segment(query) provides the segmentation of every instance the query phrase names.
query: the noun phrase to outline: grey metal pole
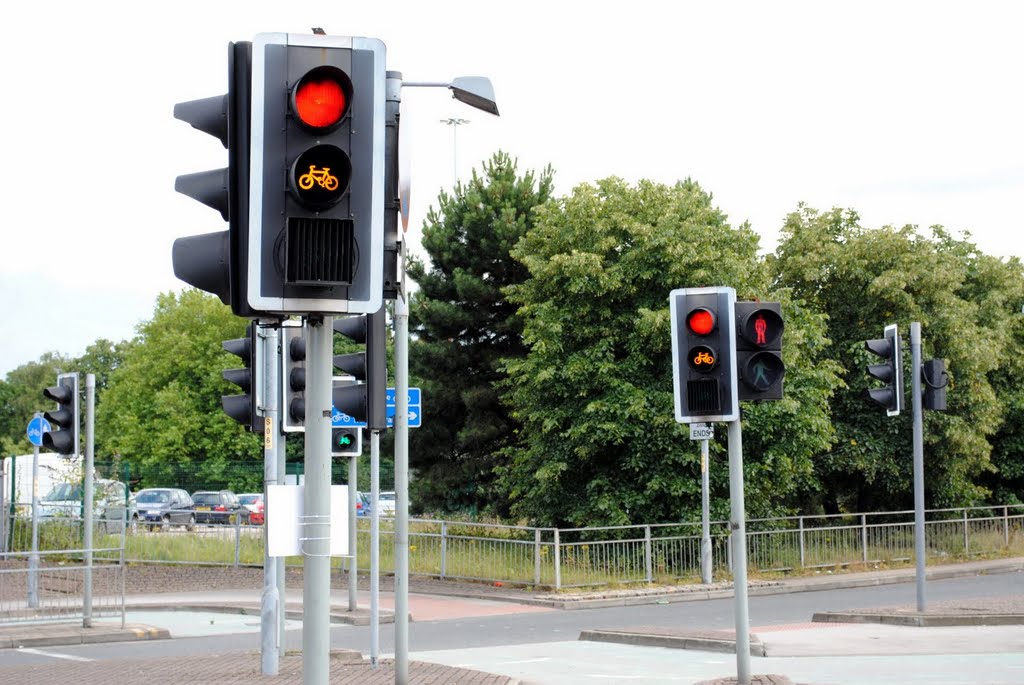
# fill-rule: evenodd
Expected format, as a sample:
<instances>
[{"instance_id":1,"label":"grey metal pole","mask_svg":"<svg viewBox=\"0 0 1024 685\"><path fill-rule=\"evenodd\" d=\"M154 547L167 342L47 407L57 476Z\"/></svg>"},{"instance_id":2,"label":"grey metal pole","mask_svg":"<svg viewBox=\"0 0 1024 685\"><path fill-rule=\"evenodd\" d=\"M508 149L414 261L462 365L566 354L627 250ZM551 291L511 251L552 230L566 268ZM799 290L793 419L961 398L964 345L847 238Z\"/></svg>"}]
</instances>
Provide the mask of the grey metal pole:
<instances>
[{"instance_id":1,"label":"grey metal pole","mask_svg":"<svg viewBox=\"0 0 1024 685\"><path fill-rule=\"evenodd\" d=\"M276 584L278 592L278 658L283 658L285 654L285 624L287 608L286 597L286 580L285 557L279 557L274 560L276 571ZM278 484L285 484L286 478L286 440L284 434L280 433L275 447L276 479ZM281 418L279 413L279 424Z\"/></svg>"},{"instance_id":2,"label":"grey metal pole","mask_svg":"<svg viewBox=\"0 0 1024 685\"><path fill-rule=\"evenodd\" d=\"M747 572L743 463L742 456L742 437L741 420L728 422L729 481L730 479L731 519L730 526L732 535L735 621L737 668L737 685L750 685L750 659Z\"/></svg>"},{"instance_id":3,"label":"grey metal pole","mask_svg":"<svg viewBox=\"0 0 1024 685\"><path fill-rule=\"evenodd\" d=\"M86 436L83 520L84 532L83 540L85 560L83 586L83 628L92 628L93 554L94 492L94 436L95 414L95 374L86 374Z\"/></svg>"},{"instance_id":4,"label":"grey metal pole","mask_svg":"<svg viewBox=\"0 0 1024 685\"><path fill-rule=\"evenodd\" d=\"M258 329L258 343L263 346L264 369L263 373L264 393L264 516L264 581L261 602L261 663L262 675L278 675L279 663L280 622L278 615L281 599L278 591L276 558L269 556L269 518L272 513L267 507L269 486L277 483L277 451L275 442L284 439L280 432L279 366L280 362L278 329L272 321L263 323Z\"/></svg>"},{"instance_id":5,"label":"grey metal pole","mask_svg":"<svg viewBox=\"0 0 1024 685\"><path fill-rule=\"evenodd\" d=\"M357 496L358 457L349 457L348 466L348 476L349 528L348 536L349 540L349 553L348 608L351 613L358 609L358 529L356 500Z\"/></svg>"},{"instance_id":6,"label":"grey metal pole","mask_svg":"<svg viewBox=\"0 0 1024 685\"><path fill-rule=\"evenodd\" d=\"M304 513L301 526L304 571L303 592L303 685L327 685L329 677L330 579L330 495L331 473L330 449L332 406L333 367L332 358L333 316L308 318L307 334L308 346L305 426L304 483Z\"/></svg>"},{"instance_id":7,"label":"grey metal pole","mask_svg":"<svg viewBox=\"0 0 1024 685\"><path fill-rule=\"evenodd\" d=\"M32 471L31 480L32 484L31 501L32 505L31 534L31 553L29 559L28 594L27 600L29 608L38 608L39 604L38 585L39 545L38 533L39 525L39 497L38 493L39 445L33 445ZM43 414L36 412L35 418L40 420ZM16 477L16 473L11 476Z\"/></svg>"},{"instance_id":8,"label":"grey metal pole","mask_svg":"<svg viewBox=\"0 0 1024 685\"><path fill-rule=\"evenodd\" d=\"M408 495L408 355L409 335L407 289L395 299L394 344L395 376L395 490L396 494L394 559L395 567L395 685L408 685L409 652L408 637L408 604L409 560L408 519L409 506ZM405 246L403 242L399 256L399 268L403 290L405 286L405 265L404 256Z\"/></svg>"},{"instance_id":9,"label":"grey metal pole","mask_svg":"<svg viewBox=\"0 0 1024 685\"><path fill-rule=\"evenodd\" d=\"M370 505L371 532L370 541L370 631L371 638L370 659L372 668L377 668L379 652L379 614L380 610L379 595L380 551L379 512L379 431L370 431L370 441L371 447L370 462L371 466L370 481L371 492Z\"/></svg>"},{"instance_id":10,"label":"grey metal pole","mask_svg":"<svg viewBox=\"0 0 1024 685\"><path fill-rule=\"evenodd\" d=\"M913 419L913 454L915 530L916 599L918 612L926 612L926 540L924 502L923 421L922 413L921 380L921 331L919 322L912 322L910 326L911 346L912 401Z\"/></svg>"},{"instance_id":11,"label":"grey metal pole","mask_svg":"<svg viewBox=\"0 0 1024 685\"><path fill-rule=\"evenodd\" d=\"M701 555L700 559L702 584L712 584L712 553L710 533L709 494L709 447L708 440L700 440L701 456L702 492L702 524Z\"/></svg>"}]
</instances>

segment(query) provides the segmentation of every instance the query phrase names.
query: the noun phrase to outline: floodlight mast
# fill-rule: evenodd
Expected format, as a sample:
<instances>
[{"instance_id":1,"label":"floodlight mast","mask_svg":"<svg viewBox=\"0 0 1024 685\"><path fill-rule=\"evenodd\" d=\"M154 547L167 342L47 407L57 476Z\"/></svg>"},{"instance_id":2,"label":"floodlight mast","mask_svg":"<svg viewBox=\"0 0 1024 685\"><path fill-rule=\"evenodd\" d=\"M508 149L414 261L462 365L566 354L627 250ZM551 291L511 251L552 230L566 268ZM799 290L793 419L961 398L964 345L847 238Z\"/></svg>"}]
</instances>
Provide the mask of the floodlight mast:
<instances>
[{"instance_id":1,"label":"floodlight mast","mask_svg":"<svg viewBox=\"0 0 1024 685\"><path fill-rule=\"evenodd\" d=\"M408 551L408 350L409 339L408 318L408 293L404 292L405 276L404 241L402 241L397 266L399 281L402 285L395 300L394 318L395 370L394 460L396 505L395 511L394 560L395 574L394 623L395 685L408 685L408 582L409 578ZM454 99L498 117L498 111L492 84L487 77L456 77L451 82L413 82L401 80L399 89L406 87L443 87L451 89ZM401 79L401 72L389 72L389 78ZM401 209L402 213L409 211L406 205Z\"/></svg>"}]
</instances>

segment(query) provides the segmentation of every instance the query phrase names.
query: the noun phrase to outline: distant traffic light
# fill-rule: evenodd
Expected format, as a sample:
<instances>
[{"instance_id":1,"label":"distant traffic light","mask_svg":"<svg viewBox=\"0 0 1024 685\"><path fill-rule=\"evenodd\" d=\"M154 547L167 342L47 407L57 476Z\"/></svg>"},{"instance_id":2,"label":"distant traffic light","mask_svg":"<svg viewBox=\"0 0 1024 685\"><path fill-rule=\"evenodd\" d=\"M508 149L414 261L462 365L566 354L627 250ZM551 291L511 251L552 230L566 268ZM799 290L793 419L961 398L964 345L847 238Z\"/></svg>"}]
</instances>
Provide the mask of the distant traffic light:
<instances>
[{"instance_id":1,"label":"distant traffic light","mask_svg":"<svg viewBox=\"0 0 1024 685\"><path fill-rule=\"evenodd\" d=\"M922 405L924 409L943 411L947 410L947 388L949 381L944 359L931 359L924 361L921 365L921 369L923 385Z\"/></svg>"},{"instance_id":2,"label":"distant traffic light","mask_svg":"<svg viewBox=\"0 0 1024 685\"><path fill-rule=\"evenodd\" d=\"M305 408L306 370L305 366L306 352L305 327L295 322L285 322L281 329L282 381L283 400L282 405L282 430L286 432L304 431ZM290 323L299 325L287 325Z\"/></svg>"},{"instance_id":3,"label":"distant traffic light","mask_svg":"<svg viewBox=\"0 0 1024 685\"><path fill-rule=\"evenodd\" d=\"M867 371L870 376L885 383L884 387L867 389L867 397L886 408L887 416L897 416L904 407L904 394L902 374L902 354L897 324L885 326L883 339L865 340L865 348L885 361L881 363L868 365Z\"/></svg>"},{"instance_id":4,"label":"distant traffic light","mask_svg":"<svg viewBox=\"0 0 1024 685\"><path fill-rule=\"evenodd\" d=\"M334 427L332 430L332 445L331 452L332 456L360 456L362 453L362 429L358 427Z\"/></svg>"},{"instance_id":5,"label":"distant traffic light","mask_svg":"<svg viewBox=\"0 0 1024 685\"><path fill-rule=\"evenodd\" d=\"M386 354L386 312L382 306L377 312L367 315L339 318L334 320L334 331L358 343L365 343L365 351L334 356L333 362L336 369L344 372L361 383L334 382L333 403L336 409L367 425L370 430L386 430L386 399L387 377Z\"/></svg>"},{"instance_id":6,"label":"distant traffic light","mask_svg":"<svg viewBox=\"0 0 1024 685\"><path fill-rule=\"evenodd\" d=\"M782 337L784 326L780 304L775 302L744 302L736 302L736 331L737 369L739 380L739 400L773 400L782 399L785 368L782 358Z\"/></svg>"},{"instance_id":7,"label":"distant traffic light","mask_svg":"<svg viewBox=\"0 0 1024 685\"><path fill-rule=\"evenodd\" d=\"M676 289L670 295L676 420L683 423L738 420L739 416L736 361L733 352L735 348L735 291L729 287Z\"/></svg>"},{"instance_id":8,"label":"distant traffic light","mask_svg":"<svg viewBox=\"0 0 1024 685\"><path fill-rule=\"evenodd\" d=\"M80 422L78 373L58 374L57 385L48 387L43 392L44 398L57 402L57 408L43 413L43 417L50 423L51 429L42 434L42 446L46 449L68 456L77 456L79 449L79 426Z\"/></svg>"},{"instance_id":9,"label":"distant traffic light","mask_svg":"<svg viewBox=\"0 0 1024 685\"><path fill-rule=\"evenodd\" d=\"M257 433L262 433L264 428L261 422L257 393L262 372L258 357L257 331L255 322L250 322L246 329L246 337L223 342L223 349L241 358L244 367L226 370L222 373L224 379L240 387L245 394L222 397L222 406L227 415Z\"/></svg>"},{"instance_id":10,"label":"distant traffic light","mask_svg":"<svg viewBox=\"0 0 1024 685\"><path fill-rule=\"evenodd\" d=\"M228 62L228 94L175 104L174 116L215 137L228 149L228 167L178 176L174 189L217 210L229 224L228 230L179 238L173 242L172 261L175 275L183 281L204 291L217 295L238 316L253 318L259 314L249 306L246 290L249 215L250 97L251 44L247 42L229 43Z\"/></svg>"},{"instance_id":11,"label":"distant traffic light","mask_svg":"<svg viewBox=\"0 0 1024 685\"><path fill-rule=\"evenodd\" d=\"M369 313L381 308L383 292L384 231L385 47L377 39L316 35L274 33L257 35L252 47L252 149L249 199L252 207L247 280L249 304L256 310L290 314L327 313Z\"/></svg>"}]
</instances>

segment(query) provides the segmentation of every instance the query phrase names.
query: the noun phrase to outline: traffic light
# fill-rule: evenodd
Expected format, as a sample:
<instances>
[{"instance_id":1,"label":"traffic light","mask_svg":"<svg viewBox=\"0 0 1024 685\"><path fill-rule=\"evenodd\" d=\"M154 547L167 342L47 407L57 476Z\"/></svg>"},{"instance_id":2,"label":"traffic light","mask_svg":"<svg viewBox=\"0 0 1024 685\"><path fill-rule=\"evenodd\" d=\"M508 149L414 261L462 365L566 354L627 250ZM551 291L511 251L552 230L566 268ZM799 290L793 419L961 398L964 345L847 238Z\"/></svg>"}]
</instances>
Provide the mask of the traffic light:
<instances>
[{"instance_id":1,"label":"traffic light","mask_svg":"<svg viewBox=\"0 0 1024 685\"><path fill-rule=\"evenodd\" d=\"M780 303L742 301L735 304L736 338L736 359L739 382L739 400L782 400L785 368L782 358L782 337L784 326Z\"/></svg>"},{"instance_id":2,"label":"traffic light","mask_svg":"<svg viewBox=\"0 0 1024 685\"><path fill-rule=\"evenodd\" d=\"M362 429L358 427L334 427L332 430L332 445L331 452L332 456L360 456L362 453Z\"/></svg>"},{"instance_id":3,"label":"traffic light","mask_svg":"<svg viewBox=\"0 0 1024 685\"><path fill-rule=\"evenodd\" d=\"M336 409L358 421L365 422L370 430L386 430L386 394L387 380L386 353L386 315L382 306L377 312L367 315L339 318L334 321L334 331L358 343L365 343L365 351L334 356L333 361L335 368L345 372L361 383L335 381L333 389L333 404Z\"/></svg>"},{"instance_id":4,"label":"traffic light","mask_svg":"<svg viewBox=\"0 0 1024 685\"><path fill-rule=\"evenodd\" d=\"M947 397L948 375L946 371L944 359L931 359L924 361L921 365L921 369L923 385L922 404L923 409L942 411L947 411Z\"/></svg>"},{"instance_id":5,"label":"traffic light","mask_svg":"<svg viewBox=\"0 0 1024 685\"><path fill-rule=\"evenodd\" d=\"M306 351L305 328L299 321L287 321L282 327L281 332L282 376L281 380L282 394L282 430L286 432L304 431L305 407L306 371L305 367Z\"/></svg>"},{"instance_id":6,"label":"traffic light","mask_svg":"<svg viewBox=\"0 0 1024 685\"><path fill-rule=\"evenodd\" d=\"M897 416L904 407L904 394L902 378L902 354L897 324L885 326L883 338L865 341L865 348L882 359L883 363L868 365L867 371L870 376L885 383L884 387L867 389L867 397L886 408L888 416Z\"/></svg>"},{"instance_id":7,"label":"traffic light","mask_svg":"<svg viewBox=\"0 0 1024 685\"><path fill-rule=\"evenodd\" d=\"M330 313L371 313L381 308L383 292L384 231L385 47L377 39L316 35L272 33L256 35L252 49L252 137L249 198L251 210L248 250L247 297L252 309L287 314Z\"/></svg>"},{"instance_id":8,"label":"traffic light","mask_svg":"<svg viewBox=\"0 0 1024 685\"><path fill-rule=\"evenodd\" d=\"M251 44L247 42L229 43L228 60L228 94L175 104L174 116L215 137L228 149L228 167L178 176L175 183L175 190L218 210L229 225L228 230L179 238L174 241L172 249L173 268L176 277L193 286L218 296L238 317L255 318L260 314L249 306L246 294L249 213L250 95Z\"/></svg>"},{"instance_id":9,"label":"traffic light","mask_svg":"<svg viewBox=\"0 0 1024 685\"><path fill-rule=\"evenodd\" d=\"M43 417L50 423L51 429L42 434L42 447L66 456L77 456L79 449L79 389L77 373L58 374L57 385L46 388L43 392L44 398L57 402L57 408L43 413Z\"/></svg>"},{"instance_id":10,"label":"traffic light","mask_svg":"<svg viewBox=\"0 0 1024 685\"><path fill-rule=\"evenodd\" d=\"M676 421L683 423L738 420L739 416L736 361L733 352L735 348L735 291L729 287L676 289L670 293L675 402Z\"/></svg>"},{"instance_id":11,"label":"traffic light","mask_svg":"<svg viewBox=\"0 0 1024 685\"><path fill-rule=\"evenodd\" d=\"M223 342L223 349L241 358L244 367L225 370L222 375L224 379L240 387L246 394L227 396L222 396L222 406L227 415L257 433L262 433L264 427L260 420L258 391L261 371L258 351L256 323L251 321L246 328L246 337Z\"/></svg>"}]
</instances>

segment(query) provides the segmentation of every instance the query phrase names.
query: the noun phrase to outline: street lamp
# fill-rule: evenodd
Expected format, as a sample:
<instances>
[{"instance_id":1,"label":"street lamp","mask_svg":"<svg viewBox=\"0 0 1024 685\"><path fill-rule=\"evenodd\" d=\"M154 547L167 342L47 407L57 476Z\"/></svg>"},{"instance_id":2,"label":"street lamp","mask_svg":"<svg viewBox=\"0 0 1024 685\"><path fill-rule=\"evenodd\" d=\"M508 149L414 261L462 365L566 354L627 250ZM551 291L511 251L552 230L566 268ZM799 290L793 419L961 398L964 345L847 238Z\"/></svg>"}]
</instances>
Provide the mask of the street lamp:
<instances>
[{"instance_id":1,"label":"street lamp","mask_svg":"<svg viewBox=\"0 0 1024 685\"><path fill-rule=\"evenodd\" d=\"M452 129L453 157L453 189L457 181L457 128L458 126L470 123L471 120L453 117L439 120L443 124L449 125Z\"/></svg>"}]
</instances>

